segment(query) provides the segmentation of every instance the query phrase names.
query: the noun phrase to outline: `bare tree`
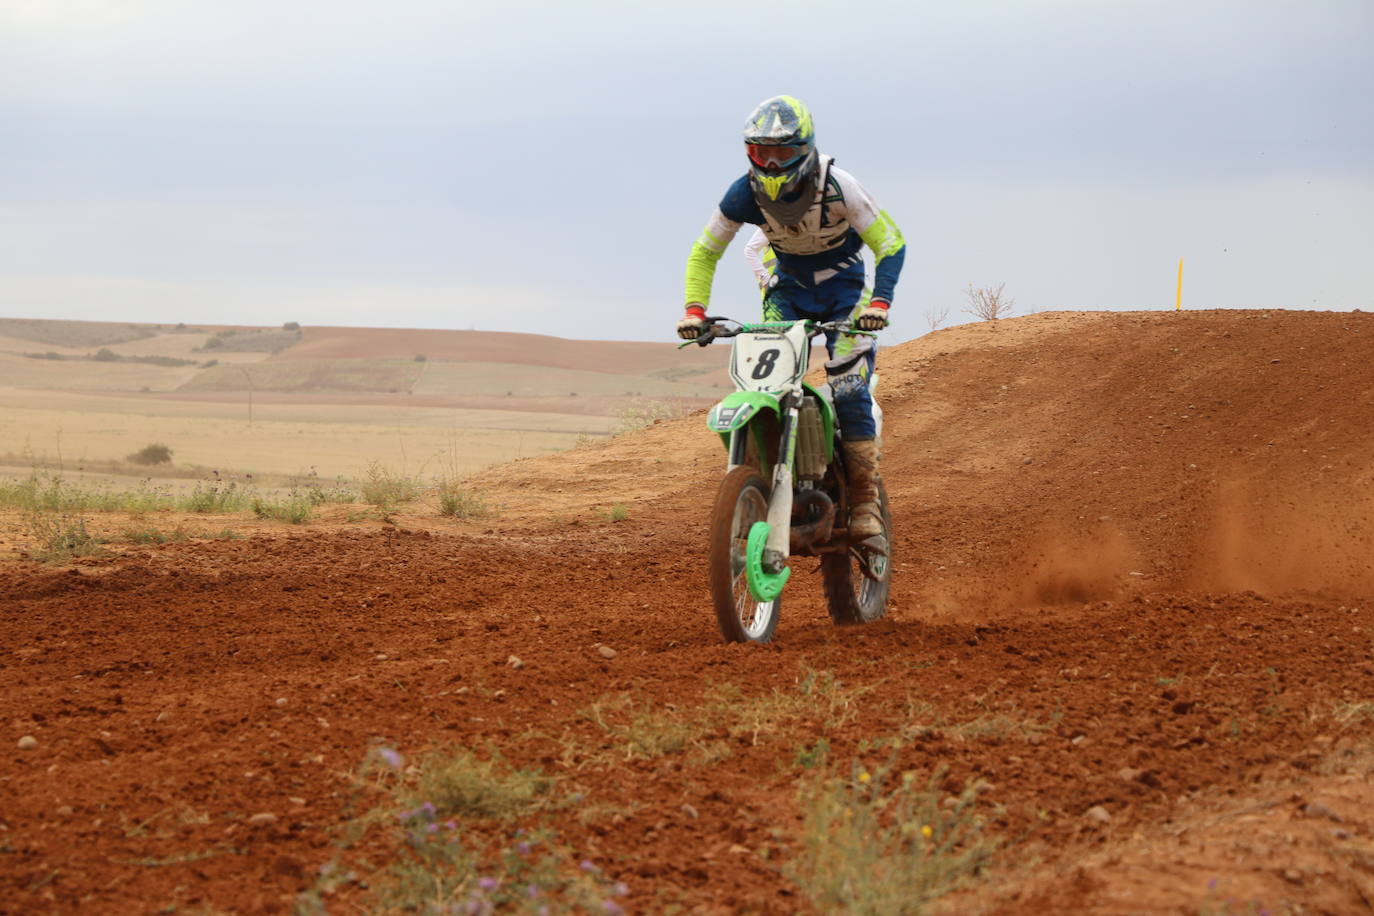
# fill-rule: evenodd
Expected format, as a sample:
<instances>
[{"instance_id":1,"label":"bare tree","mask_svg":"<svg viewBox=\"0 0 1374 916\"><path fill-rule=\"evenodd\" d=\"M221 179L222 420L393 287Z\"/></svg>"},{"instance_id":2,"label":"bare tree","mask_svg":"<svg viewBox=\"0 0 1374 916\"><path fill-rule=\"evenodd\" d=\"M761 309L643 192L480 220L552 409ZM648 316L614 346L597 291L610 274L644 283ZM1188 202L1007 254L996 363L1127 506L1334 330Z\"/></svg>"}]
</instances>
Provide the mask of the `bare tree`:
<instances>
[{"instance_id":1,"label":"bare tree","mask_svg":"<svg viewBox=\"0 0 1374 916\"><path fill-rule=\"evenodd\" d=\"M940 327L948 318L951 306L945 305L940 307L932 307L927 309L924 314L930 331L932 332Z\"/></svg>"},{"instance_id":2,"label":"bare tree","mask_svg":"<svg viewBox=\"0 0 1374 916\"><path fill-rule=\"evenodd\" d=\"M992 321L1010 314L1015 301L1004 296L1004 283L1000 283L993 287L982 287L976 288L970 283L966 290L966 295L969 305L967 312L982 320Z\"/></svg>"}]
</instances>

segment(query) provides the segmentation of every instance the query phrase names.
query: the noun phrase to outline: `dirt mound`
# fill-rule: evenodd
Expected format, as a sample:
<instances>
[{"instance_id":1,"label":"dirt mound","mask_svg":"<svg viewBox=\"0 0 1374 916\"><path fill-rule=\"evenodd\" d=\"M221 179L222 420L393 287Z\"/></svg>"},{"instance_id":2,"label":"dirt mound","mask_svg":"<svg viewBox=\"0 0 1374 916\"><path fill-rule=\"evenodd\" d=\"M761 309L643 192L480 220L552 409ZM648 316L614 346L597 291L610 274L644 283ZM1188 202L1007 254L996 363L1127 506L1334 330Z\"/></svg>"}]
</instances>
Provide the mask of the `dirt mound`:
<instances>
[{"instance_id":1,"label":"dirt mound","mask_svg":"<svg viewBox=\"0 0 1374 916\"><path fill-rule=\"evenodd\" d=\"M633 912L795 912L806 907L789 872L805 842L799 789L816 769L892 766L927 778L942 797L977 783L982 831L1004 843L987 880L946 901L949 912L1356 911L1372 899L1367 780L1373 725L1374 369L1369 315L1208 311L1177 314L1053 314L939 332L883 352L879 392L887 417L884 470L894 507L897 568L888 620L844 631L829 625L808 560L789 584L777 644L764 648L720 645L701 568L706 519L724 455L697 415L571 452L502 465L470 481L502 508L498 520L455 522L416 513L366 525L334 523L241 540L173 543L54 571L17 561L0 567L0 702L11 736L0 756L0 910L156 912L171 907L283 913L331 860L359 869L395 855L398 839L375 823L358 845L342 849L343 825L359 814L354 771L379 741L407 754L458 745L545 773L557 785L559 840L628 885ZM367 898L359 882L343 882L331 895L344 907Z\"/></svg>"}]
</instances>

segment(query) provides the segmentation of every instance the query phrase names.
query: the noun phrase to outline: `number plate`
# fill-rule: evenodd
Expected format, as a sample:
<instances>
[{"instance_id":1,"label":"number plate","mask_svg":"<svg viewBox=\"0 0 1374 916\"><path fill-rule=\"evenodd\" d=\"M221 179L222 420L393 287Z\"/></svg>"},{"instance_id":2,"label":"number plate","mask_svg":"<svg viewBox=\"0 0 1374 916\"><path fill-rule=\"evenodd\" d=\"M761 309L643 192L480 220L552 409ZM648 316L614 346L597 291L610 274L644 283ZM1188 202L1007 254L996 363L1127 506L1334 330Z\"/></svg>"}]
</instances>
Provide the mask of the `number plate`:
<instances>
[{"instance_id":1,"label":"number plate","mask_svg":"<svg viewBox=\"0 0 1374 916\"><path fill-rule=\"evenodd\" d=\"M779 391L796 382L807 371L804 362L798 359L798 349L792 333L785 334L743 334L735 338L730 374L740 390ZM804 346L806 341L804 331L801 337Z\"/></svg>"}]
</instances>

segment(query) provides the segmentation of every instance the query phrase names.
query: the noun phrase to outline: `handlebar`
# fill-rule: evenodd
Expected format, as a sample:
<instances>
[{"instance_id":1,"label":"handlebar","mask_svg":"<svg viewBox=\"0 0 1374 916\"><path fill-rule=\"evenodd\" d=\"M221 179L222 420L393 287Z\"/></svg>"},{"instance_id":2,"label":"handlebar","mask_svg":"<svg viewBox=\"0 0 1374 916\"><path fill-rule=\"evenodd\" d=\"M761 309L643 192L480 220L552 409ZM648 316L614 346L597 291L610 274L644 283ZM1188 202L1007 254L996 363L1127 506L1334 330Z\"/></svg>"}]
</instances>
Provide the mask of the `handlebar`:
<instances>
[{"instance_id":1,"label":"handlebar","mask_svg":"<svg viewBox=\"0 0 1374 916\"><path fill-rule=\"evenodd\" d=\"M695 340L688 340L678 346L678 350L692 344L702 347L706 346L716 339L733 337L743 333L767 330L786 330L795 325L798 321L763 322L750 324L723 316L706 316L701 333ZM814 337L825 332L834 332L877 337L876 332L862 330L853 326L849 320L818 322L808 319L800 319L806 323L808 337Z\"/></svg>"}]
</instances>

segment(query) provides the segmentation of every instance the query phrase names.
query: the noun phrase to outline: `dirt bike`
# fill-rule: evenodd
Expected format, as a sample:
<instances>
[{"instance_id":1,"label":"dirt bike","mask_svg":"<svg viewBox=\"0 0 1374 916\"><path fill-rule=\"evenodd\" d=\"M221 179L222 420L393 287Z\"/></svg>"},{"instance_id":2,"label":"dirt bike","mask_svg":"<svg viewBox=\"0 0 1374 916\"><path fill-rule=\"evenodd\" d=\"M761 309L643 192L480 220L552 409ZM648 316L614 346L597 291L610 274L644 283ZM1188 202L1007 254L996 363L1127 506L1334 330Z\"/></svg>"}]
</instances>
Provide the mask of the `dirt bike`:
<instances>
[{"instance_id":1,"label":"dirt bike","mask_svg":"<svg viewBox=\"0 0 1374 916\"><path fill-rule=\"evenodd\" d=\"M728 455L727 472L720 485L711 517L708 556L710 586L719 630L727 642L769 642L779 621L781 593L790 576L788 556L818 556L830 617L839 625L877 621L886 611L891 572L891 523L886 491L879 485L883 534L861 540L849 537L847 522L850 506L846 471L830 384L813 386L803 380L808 369L812 337L828 332L863 334L846 322L795 321L748 324L721 317L708 317L695 343L704 346L719 338L734 338L729 373L738 388L710 410L706 426L720 435ZM882 416L875 400L874 415L881 434ZM869 382L870 391L877 387L877 374Z\"/></svg>"}]
</instances>

